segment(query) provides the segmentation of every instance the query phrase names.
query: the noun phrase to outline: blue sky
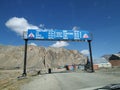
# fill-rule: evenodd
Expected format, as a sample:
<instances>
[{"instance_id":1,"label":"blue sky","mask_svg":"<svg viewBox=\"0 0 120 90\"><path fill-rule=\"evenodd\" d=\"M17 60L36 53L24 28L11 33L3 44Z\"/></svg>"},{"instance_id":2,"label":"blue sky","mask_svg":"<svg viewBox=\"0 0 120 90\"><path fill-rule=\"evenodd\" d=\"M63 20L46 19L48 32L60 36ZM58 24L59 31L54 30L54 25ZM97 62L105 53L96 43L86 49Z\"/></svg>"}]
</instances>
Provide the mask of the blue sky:
<instances>
[{"instance_id":1,"label":"blue sky","mask_svg":"<svg viewBox=\"0 0 120 90\"><path fill-rule=\"evenodd\" d=\"M92 49L93 53L93 57L99 57L105 54L109 54L116 53L120 51L120 41L119 37L120 33L120 0L0 0L0 44L5 45L16 45L14 46L24 45L24 41L20 33L25 29L28 28L41 28L54 29L71 30L74 28L76 28L80 30L86 30L92 33L93 34ZM43 46L47 47L53 45L62 45L66 47L64 48L71 49L75 49L81 51L79 52L83 51L88 50L88 43L86 42L70 42L42 41L29 41L29 43L36 44L38 45L36 46Z\"/></svg>"}]
</instances>

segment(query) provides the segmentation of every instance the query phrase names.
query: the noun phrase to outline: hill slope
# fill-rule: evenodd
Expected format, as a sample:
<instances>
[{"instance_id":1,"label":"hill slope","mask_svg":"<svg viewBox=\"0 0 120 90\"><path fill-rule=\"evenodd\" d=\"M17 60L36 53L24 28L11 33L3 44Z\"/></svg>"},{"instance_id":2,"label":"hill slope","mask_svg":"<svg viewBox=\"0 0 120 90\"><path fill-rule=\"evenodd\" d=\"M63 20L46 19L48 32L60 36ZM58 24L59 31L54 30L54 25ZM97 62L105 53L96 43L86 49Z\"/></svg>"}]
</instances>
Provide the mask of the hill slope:
<instances>
[{"instance_id":1,"label":"hill slope","mask_svg":"<svg viewBox=\"0 0 120 90\"><path fill-rule=\"evenodd\" d=\"M29 45L28 47L27 54L27 68L36 68L43 69L46 65L46 67L51 68L61 66L72 64L81 64L86 63L86 57L80 53L76 50L69 50L62 48L56 48L50 47L46 48L42 47L32 46ZM24 56L24 46L0 46L0 68L8 69L17 68L23 68ZM45 62L45 65L44 64Z\"/></svg>"}]
</instances>

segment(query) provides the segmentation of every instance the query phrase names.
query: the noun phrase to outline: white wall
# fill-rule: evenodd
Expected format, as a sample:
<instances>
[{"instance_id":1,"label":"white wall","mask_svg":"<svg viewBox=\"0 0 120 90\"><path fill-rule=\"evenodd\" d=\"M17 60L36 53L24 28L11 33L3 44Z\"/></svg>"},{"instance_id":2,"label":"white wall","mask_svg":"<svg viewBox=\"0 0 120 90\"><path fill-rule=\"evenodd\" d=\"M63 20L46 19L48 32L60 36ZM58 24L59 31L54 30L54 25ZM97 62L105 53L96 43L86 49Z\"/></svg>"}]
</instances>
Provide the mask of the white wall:
<instances>
[{"instance_id":1,"label":"white wall","mask_svg":"<svg viewBox=\"0 0 120 90\"><path fill-rule=\"evenodd\" d=\"M100 68L104 68L102 67L108 68L112 67L111 63L107 62L109 63L102 63L98 64L99 69Z\"/></svg>"}]
</instances>

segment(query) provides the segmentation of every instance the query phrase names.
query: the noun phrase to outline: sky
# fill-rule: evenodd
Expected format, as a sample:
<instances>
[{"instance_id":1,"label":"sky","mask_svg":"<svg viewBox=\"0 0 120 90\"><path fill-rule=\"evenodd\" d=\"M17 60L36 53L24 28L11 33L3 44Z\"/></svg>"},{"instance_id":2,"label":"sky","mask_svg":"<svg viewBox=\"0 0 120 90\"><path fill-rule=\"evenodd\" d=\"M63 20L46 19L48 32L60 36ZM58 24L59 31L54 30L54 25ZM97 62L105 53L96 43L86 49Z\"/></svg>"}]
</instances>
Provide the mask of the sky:
<instances>
[{"instance_id":1,"label":"sky","mask_svg":"<svg viewBox=\"0 0 120 90\"><path fill-rule=\"evenodd\" d=\"M19 46L24 45L23 35L23 31L27 31L29 29L40 29L40 28L44 29L48 29L73 30L85 30L91 32L93 36L92 45L92 53L94 58L100 57L104 55L105 54L110 54L120 52L120 38L119 40L120 32L120 0L0 0L0 44L3 45L10 45ZM78 42L52 41L29 41L28 43L32 45L48 47L50 46L55 47L63 47L67 49L73 50L77 50L84 54L89 55L89 50L88 43L86 42Z\"/></svg>"}]
</instances>

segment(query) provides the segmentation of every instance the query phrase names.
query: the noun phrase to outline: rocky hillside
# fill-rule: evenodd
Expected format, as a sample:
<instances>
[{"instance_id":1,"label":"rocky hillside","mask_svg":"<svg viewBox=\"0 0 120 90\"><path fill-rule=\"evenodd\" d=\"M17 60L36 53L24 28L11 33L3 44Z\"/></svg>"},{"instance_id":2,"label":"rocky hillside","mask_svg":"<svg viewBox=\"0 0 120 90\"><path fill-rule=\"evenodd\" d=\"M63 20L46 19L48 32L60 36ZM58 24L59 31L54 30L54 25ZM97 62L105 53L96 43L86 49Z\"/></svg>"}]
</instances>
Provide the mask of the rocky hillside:
<instances>
[{"instance_id":1,"label":"rocky hillside","mask_svg":"<svg viewBox=\"0 0 120 90\"><path fill-rule=\"evenodd\" d=\"M50 66L50 68L62 66L72 64L81 64L86 63L86 57L80 53L76 50L69 50L62 48L55 48L51 47L45 48L44 47L30 46L29 44L28 48L27 53L28 51L27 58L27 68L37 68L42 69L46 67L49 68ZM24 56L24 46L4 46L0 45L0 68L3 69L10 69L19 68L23 68Z\"/></svg>"}]
</instances>

